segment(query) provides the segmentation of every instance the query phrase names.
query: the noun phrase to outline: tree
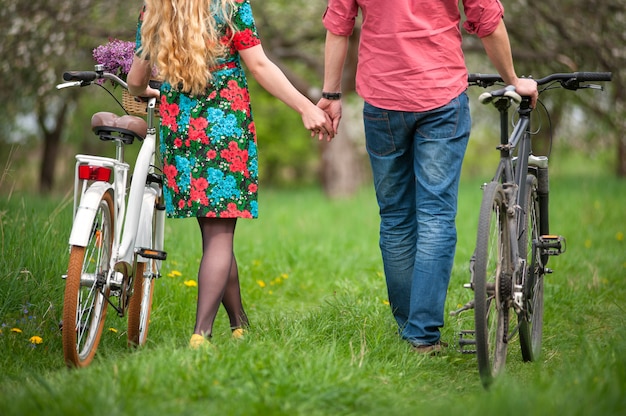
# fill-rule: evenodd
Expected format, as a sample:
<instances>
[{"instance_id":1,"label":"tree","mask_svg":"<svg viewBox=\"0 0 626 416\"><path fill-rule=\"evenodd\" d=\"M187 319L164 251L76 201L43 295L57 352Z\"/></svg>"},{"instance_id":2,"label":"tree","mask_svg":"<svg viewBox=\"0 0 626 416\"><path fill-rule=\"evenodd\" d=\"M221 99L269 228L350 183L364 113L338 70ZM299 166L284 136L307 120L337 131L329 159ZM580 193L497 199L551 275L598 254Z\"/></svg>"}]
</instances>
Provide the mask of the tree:
<instances>
[{"instance_id":1,"label":"tree","mask_svg":"<svg viewBox=\"0 0 626 416\"><path fill-rule=\"evenodd\" d=\"M609 93L604 95L562 93L553 97L552 117L553 125L567 112L571 112L573 107L584 108L589 121L594 120L606 125L614 137L616 148L616 175L626 177L626 72L622 70L626 65L626 30L626 11L623 0L604 0L600 3L581 0L553 0L549 2L535 2L531 5L525 0L512 0L505 3L506 13L505 18L515 56L516 68L520 74L532 74L539 76L554 72L597 71L614 73L612 82L606 86ZM471 53L482 49L477 39L467 37L465 51Z\"/></svg>"},{"instance_id":2,"label":"tree","mask_svg":"<svg viewBox=\"0 0 626 416\"><path fill-rule=\"evenodd\" d=\"M104 2L93 0L0 0L0 51L5 58L0 63L0 99L8 104L0 114L0 121L5 128L0 134L0 141L7 142L6 133L26 114L35 114L38 128L44 147L40 172L40 190L46 191L52 188L59 143L66 129L66 122L81 92L68 90L61 94L53 90L63 70L89 67L93 64L91 50L109 38L134 39L137 13L142 2L137 1L131 7L126 0L111 0ZM507 0L505 4L507 25L513 46L518 72L522 74L541 74L549 72L584 70L613 71L613 81L609 89L611 99L589 98L590 94L574 94L554 95L555 108L564 108L563 112L553 111L553 122L573 106L583 106L615 137L618 175L626 177L626 72L621 70L626 64L625 40L626 12L622 0L605 0L601 2L586 2L582 0L555 0L530 4L525 0ZM325 32L321 22L326 2L299 0L253 0L252 4L261 36L267 53L284 71L298 89L314 101L318 100L323 74L323 48ZM343 87L347 104L358 110L346 109L340 134L330 145L320 144L320 178L328 195L351 194L366 179L360 115L360 101L354 93L356 50L352 48L346 68ZM473 36L464 36L464 49L469 58L474 55L485 58L480 40ZM355 48L359 32L357 27L352 43ZM264 146L282 146L279 141Z\"/></svg>"},{"instance_id":3,"label":"tree","mask_svg":"<svg viewBox=\"0 0 626 416\"><path fill-rule=\"evenodd\" d=\"M20 115L34 113L44 145L40 174L39 190L46 192L52 189L59 144L64 130L69 108L77 101L78 91L61 94L55 93L54 87L60 80L60 76L65 69L92 67L91 50L111 36L125 34L132 39L134 35L134 23L140 6L132 13L128 12L128 2L121 0L111 0L105 3L94 0L36 0L22 1L0 0L0 54L5 57L0 63L0 100L14 104L6 107L1 117L4 124L12 125Z\"/></svg>"},{"instance_id":4,"label":"tree","mask_svg":"<svg viewBox=\"0 0 626 416\"><path fill-rule=\"evenodd\" d=\"M254 8L261 37L268 56L278 65L297 88L314 102L320 100L324 68L323 51L326 32L321 21L326 6L325 2L308 2L301 0L274 0ZM319 143L319 156L320 160L319 179L327 196L334 198L352 195L360 188L368 176L365 166L367 157L365 153L360 108L360 102L355 92L355 78L357 59L357 48L360 29L357 25L351 38L350 47L344 70L344 79L342 85L345 106L339 133L331 143L323 142ZM298 19L299 25L293 25L294 19Z\"/></svg>"}]
</instances>

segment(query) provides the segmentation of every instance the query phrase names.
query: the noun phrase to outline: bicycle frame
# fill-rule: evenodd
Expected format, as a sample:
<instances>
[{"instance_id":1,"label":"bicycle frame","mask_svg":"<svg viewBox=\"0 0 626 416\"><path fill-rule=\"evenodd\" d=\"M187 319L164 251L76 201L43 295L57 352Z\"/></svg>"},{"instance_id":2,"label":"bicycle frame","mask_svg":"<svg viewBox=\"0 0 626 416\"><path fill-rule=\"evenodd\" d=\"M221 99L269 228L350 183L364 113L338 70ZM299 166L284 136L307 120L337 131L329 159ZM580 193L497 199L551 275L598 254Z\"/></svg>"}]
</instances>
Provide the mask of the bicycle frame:
<instances>
[{"instance_id":1,"label":"bicycle frame","mask_svg":"<svg viewBox=\"0 0 626 416\"><path fill-rule=\"evenodd\" d=\"M156 140L156 128L153 121L156 99L151 99L148 104L148 129L135 163L130 188L127 194L126 185L130 166L124 161L124 144L116 142L116 158L111 158L87 155L76 155L74 206L74 221L69 241L69 245L85 246L89 237L89 227L94 217L97 205L105 192L113 192L114 214L116 219L112 253L106 281L106 286L120 286L124 280L133 275L138 259L134 249L139 245L149 246L151 235L138 234L138 231L150 230L151 227L138 227L144 221L150 221L152 218L145 218L146 207L154 206L155 199L160 196L158 186L147 185L147 179L155 160ZM87 181L79 178L79 168L84 165L109 167L113 173L112 183L107 180L97 180L88 185ZM157 241L162 241L162 224L165 218L160 218L156 232L160 233L157 237ZM160 251L163 247L157 247Z\"/></svg>"},{"instance_id":2,"label":"bicycle frame","mask_svg":"<svg viewBox=\"0 0 626 416\"><path fill-rule=\"evenodd\" d=\"M500 161L492 180L501 182L506 196L508 209L507 216L507 221L510 232L509 236L510 240L511 258L514 262L510 271L513 278L513 299L515 308L518 312L523 309L522 298L523 276L518 277L526 271L526 259L521 259L519 251L518 238L520 226L519 222L521 218L517 211L526 206L526 181L529 165L529 158L532 154L530 127L530 115L532 110L528 98L523 98L518 110L519 119L509 137L508 132L508 119L511 102L510 98L501 98L495 105L500 114L501 135L499 148L500 154ZM517 149L517 158L512 157Z\"/></svg>"}]
</instances>

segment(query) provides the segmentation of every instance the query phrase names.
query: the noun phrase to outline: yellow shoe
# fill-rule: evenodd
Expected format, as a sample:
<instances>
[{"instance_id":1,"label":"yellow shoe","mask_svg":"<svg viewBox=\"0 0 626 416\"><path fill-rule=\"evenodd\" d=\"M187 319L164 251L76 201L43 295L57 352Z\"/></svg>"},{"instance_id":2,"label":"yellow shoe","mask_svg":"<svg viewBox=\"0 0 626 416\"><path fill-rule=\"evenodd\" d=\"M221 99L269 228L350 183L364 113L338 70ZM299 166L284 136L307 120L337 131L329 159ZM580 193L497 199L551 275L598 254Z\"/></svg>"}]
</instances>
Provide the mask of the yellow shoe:
<instances>
[{"instance_id":1,"label":"yellow shoe","mask_svg":"<svg viewBox=\"0 0 626 416\"><path fill-rule=\"evenodd\" d=\"M244 338L247 331L243 328L239 327L232 330L232 338L235 339L242 339Z\"/></svg>"},{"instance_id":2,"label":"yellow shoe","mask_svg":"<svg viewBox=\"0 0 626 416\"><path fill-rule=\"evenodd\" d=\"M210 346L211 344L209 340L203 336L198 334L193 334L189 342L189 347L192 349L197 350L201 348L205 348Z\"/></svg>"}]
</instances>

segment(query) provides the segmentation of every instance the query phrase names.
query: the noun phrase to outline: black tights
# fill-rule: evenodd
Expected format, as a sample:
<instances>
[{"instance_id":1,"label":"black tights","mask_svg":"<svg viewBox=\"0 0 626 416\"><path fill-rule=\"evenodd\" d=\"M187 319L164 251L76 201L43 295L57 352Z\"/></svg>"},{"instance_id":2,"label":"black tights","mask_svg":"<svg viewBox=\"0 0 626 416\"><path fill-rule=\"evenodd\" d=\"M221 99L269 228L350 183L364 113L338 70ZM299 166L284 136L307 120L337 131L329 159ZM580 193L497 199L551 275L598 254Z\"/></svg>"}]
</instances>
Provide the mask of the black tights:
<instances>
[{"instance_id":1,"label":"black tights","mask_svg":"<svg viewBox=\"0 0 626 416\"><path fill-rule=\"evenodd\" d=\"M198 295L196 321L194 333L209 337L212 333L213 324L221 302L229 317L231 328L248 326L248 321L242 303L239 283L237 263L234 255L233 246L236 219L198 218L198 222L201 230L203 255L200 264L198 278Z\"/></svg>"}]
</instances>

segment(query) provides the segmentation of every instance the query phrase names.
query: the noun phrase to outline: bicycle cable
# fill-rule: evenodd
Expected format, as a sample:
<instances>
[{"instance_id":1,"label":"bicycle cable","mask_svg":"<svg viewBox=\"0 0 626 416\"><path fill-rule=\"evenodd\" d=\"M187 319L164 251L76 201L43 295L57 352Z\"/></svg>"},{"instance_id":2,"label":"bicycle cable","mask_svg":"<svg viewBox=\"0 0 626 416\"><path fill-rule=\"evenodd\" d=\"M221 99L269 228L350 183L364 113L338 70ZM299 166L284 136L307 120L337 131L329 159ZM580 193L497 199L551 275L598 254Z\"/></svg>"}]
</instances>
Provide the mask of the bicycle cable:
<instances>
[{"instance_id":1,"label":"bicycle cable","mask_svg":"<svg viewBox=\"0 0 626 416\"><path fill-rule=\"evenodd\" d=\"M124 111L126 115L130 115L123 105L118 99L111 91L109 88L105 87L102 83L96 82L94 84L100 87L106 91L116 102L123 110Z\"/></svg>"}]
</instances>

